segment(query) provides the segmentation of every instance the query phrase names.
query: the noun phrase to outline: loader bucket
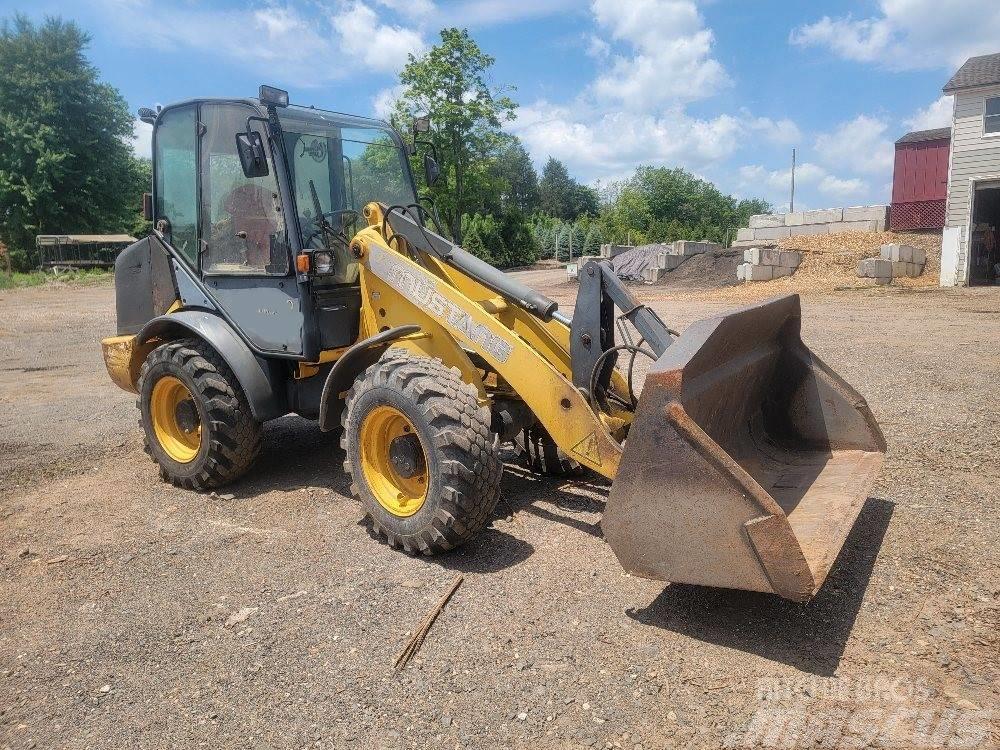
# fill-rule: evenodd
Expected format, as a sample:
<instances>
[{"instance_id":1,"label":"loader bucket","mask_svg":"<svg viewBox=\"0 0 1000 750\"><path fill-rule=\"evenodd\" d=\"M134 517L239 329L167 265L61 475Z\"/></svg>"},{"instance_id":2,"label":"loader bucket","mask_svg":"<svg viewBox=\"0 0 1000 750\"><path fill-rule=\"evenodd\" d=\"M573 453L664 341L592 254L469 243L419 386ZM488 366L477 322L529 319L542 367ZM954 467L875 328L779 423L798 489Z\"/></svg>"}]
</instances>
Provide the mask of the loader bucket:
<instances>
[{"instance_id":1,"label":"loader bucket","mask_svg":"<svg viewBox=\"0 0 1000 750\"><path fill-rule=\"evenodd\" d=\"M806 601L819 590L859 514L884 457L885 440L864 399L808 349L800 340L801 304L795 294L695 323L667 349L649 371L602 522L604 535L624 568L635 575L658 580L774 593L795 601Z\"/></svg>"}]
</instances>

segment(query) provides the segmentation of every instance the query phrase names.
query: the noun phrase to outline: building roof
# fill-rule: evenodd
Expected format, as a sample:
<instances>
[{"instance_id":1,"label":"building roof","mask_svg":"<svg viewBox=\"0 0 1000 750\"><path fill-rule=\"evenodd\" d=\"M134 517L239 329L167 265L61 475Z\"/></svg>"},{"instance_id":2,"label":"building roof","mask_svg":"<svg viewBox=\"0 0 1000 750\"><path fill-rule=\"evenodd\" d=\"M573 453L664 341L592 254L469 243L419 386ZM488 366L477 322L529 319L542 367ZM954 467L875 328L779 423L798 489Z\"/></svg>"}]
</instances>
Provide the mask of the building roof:
<instances>
[{"instance_id":1,"label":"building roof","mask_svg":"<svg viewBox=\"0 0 1000 750\"><path fill-rule=\"evenodd\" d=\"M970 88L1000 84L1000 53L969 58L946 85L943 90L946 93L953 93L957 91Z\"/></svg>"},{"instance_id":2,"label":"building roof","mask_svg":"<svg viewBox=\"0 0 1000 750\"><path fill-rule=\"evenodd\" d=\"M920 131L913 131L908 133L896 141L897 145L902 144L923 142L939 140L950 140L951 136L951 128L940 128Z\"/></svg>"}]
</instances>

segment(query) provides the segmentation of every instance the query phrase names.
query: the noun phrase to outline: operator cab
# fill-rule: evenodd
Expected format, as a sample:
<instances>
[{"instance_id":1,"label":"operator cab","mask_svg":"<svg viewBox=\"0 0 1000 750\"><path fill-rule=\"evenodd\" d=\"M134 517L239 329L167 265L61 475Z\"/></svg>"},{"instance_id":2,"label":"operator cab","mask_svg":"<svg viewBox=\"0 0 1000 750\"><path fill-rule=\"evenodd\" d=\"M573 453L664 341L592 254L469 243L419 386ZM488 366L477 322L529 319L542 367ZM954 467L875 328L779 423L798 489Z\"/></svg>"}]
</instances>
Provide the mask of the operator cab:
<instances>
[{"instance_id":1,"label":"operator cab","mask_svg":"<svg viewBox=\"0 0 1000 750\"><path fill-rule=\"evenodd\" d=\"M350 238L366 224L359 213L368 201L407 205L417 203L407 148L399 134L384 122L298 106L270 97L276 91L263 86L261 100L205 99L168 106L155 115L152 218L156 229L174 251L174 261L203 284L224 315L260 353L315 361L321 351L350 345L358 338L360 305L359 266L349 251ZM256 169L246 170L240 151L242 135L249 135L260 147ZM306 255L309 263L297 269L295 258Z\"/></svg>"}]
</instances>

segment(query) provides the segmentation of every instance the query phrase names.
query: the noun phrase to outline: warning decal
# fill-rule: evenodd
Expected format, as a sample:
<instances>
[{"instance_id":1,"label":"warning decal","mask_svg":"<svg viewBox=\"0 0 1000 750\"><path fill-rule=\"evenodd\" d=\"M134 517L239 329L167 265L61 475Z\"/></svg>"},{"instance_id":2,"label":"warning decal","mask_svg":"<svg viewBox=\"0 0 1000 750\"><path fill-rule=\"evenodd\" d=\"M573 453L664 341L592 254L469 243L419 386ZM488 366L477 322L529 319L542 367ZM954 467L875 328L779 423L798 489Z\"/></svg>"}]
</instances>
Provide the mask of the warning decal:
<instances>
[{"instance_id":1,"label":"warning decal","mask_svg":"<svg viewBox=\"0 0 1000 750\"><path fill-rule=\"evenodd\" d=\"M572 448L572 452L584 457L589 462L598 466L601 465L600 455L598 449L598 441L595 433L592 432Z\"/></svg>"}]
</instances>

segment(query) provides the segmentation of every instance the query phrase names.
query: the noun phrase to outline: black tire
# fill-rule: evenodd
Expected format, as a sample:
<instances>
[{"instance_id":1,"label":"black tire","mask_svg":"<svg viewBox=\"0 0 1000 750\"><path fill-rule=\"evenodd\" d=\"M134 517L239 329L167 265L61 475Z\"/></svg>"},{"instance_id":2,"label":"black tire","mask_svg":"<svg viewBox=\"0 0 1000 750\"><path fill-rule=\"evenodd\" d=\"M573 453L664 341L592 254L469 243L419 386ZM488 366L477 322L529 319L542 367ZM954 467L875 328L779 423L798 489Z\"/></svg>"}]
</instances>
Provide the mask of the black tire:
<instances>
[{"instance_id":1,"label":"black tire","mask_svg":"<svg viewBox=\"0 0 1000 750\"><path fill-rule=\"evenodd\" d=\"M538 474L550 476L580 476L586 468L570 457L561 450L541 424L536 423L520 431L514 440L515 451L527 469Z\"/></svg>"},{"instance_id":2,"label":"black tire","mask_svg":"<svg viewBox=\"0 0 1000 750\"><path fill-rule=\"evenodd\" d=\"M448 551L466 542L487 525L498 500L502 470L496 436L490 429L490 409L479 405L477 389L463 381L457 369L447 367L439 360L420 356L398 349L392 349L360 375L347 395L343 415L341 445L346 452L344 466L351 478L351 492L360 500L376 534L407 553L428 555ZM365 475L361 457L362 425L369 414L384 405L402 414L412 426L422 450L427 481L425 499L415 514L405 517L394 514L379 502Z\"/></svg>"},{"instance_id":3,"label":"black tire","mask_svg":"<svg viewBox=\"0 0 1000 750\"><path fill-rule=\"evenodd\" d=\"M255 420L239 382L226 363L216 351L199 339L182 339L163 344L151 352L142 366L138 383L139 397L137 404L141 414L140 425L144 429L146 451L159 466L161 478L177 486L198 491L213 489L234 481L246 473L258 455L261 447L262 429L260 423ZM190 461L180 462L171 457L157 438L151 414L151 398L155 384L166 375L180 380L190 394L201 430L197 453Z\"/></svg>"}]
</instances>

